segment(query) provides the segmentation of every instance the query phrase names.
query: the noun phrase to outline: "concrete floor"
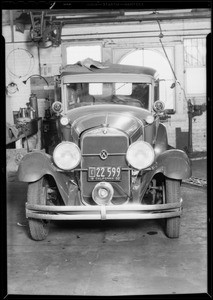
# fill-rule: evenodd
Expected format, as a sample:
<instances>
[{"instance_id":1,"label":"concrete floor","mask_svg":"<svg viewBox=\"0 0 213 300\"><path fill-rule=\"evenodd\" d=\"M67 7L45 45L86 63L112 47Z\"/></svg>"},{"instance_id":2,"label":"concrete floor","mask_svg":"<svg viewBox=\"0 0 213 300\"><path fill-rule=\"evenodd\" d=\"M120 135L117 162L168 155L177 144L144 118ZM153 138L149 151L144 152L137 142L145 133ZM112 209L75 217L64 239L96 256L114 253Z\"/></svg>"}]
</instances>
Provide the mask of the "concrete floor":
<instances>
[{"instance_id":1,"label":"concrete floor","mask_svg":"<svg viewBox=\"0 0 213 300\"><path fill-rule=\"evenodd\" d=\"M45 241L35 242L28 237L26 223L24 207L26 200L27 184L9 178L7 199L8 203L8 236L7 254L8 258L8 294L53 295L137 295L162 294L207 293L207 237L206 212L207 204L206 189L182 186L182 196L184 200L184 208L181 220L181 235L179 239L168 239L164 234L161 221L154 220L102 221L80 221L56 222L51 224L49 236Z\"/></svg>"}]
</instances>

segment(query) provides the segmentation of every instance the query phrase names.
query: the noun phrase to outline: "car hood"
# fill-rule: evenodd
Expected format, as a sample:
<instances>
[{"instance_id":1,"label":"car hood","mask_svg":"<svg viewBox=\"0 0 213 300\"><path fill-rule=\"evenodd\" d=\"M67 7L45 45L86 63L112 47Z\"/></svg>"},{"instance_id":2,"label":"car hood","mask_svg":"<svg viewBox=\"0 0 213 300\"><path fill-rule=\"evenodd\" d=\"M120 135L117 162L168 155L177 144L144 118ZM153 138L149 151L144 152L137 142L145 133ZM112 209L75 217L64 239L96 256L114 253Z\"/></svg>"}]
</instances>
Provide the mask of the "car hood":
<instances>
[{"instance_id":1,"label":"car hood","mask_svg":"<svg viewBox=\"0 0 213 300\"><path fill-rule=\"evenodd\" d=\"M86 106L73 109L67 112L67 116L69 119L71 126L71 134L74 139L79 138L79 137L83 131L97 127L105 126L118 129L126 133L131 137L139 131L143 132L143 128L145 123L145 119L148 115L152 115L149 111L141 108L129 106L115 105L106 105L102 105Z\"/></svg>"}]
</instances>

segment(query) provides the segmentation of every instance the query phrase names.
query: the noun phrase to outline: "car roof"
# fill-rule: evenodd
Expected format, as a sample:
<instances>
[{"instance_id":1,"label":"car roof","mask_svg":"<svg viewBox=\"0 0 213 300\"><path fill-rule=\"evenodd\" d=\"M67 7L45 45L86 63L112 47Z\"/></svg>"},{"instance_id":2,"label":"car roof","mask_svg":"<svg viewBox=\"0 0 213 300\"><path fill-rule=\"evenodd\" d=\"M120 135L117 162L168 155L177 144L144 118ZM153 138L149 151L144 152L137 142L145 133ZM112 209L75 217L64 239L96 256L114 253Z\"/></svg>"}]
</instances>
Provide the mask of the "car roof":
<instances>
[{"instance_id":1,"label":"car roof","mask_svg":"<svg viewBox=\"0 0 213 300\"><path fill-rule=\"evenodd\" d=\"M142 67L130 65L114 64L110 63L106 64L103 64L100 68L94 65L90 65L89 67L84 65L81 65L77 63L78 64L69 65L65 66L61 71L61 76L82 74L101 73L101 74L112 73L117 74L115 73L130 74L141 74L153 76L155 75L156 71L155 69L148 67Z\"/></svg>"}]
</instances>

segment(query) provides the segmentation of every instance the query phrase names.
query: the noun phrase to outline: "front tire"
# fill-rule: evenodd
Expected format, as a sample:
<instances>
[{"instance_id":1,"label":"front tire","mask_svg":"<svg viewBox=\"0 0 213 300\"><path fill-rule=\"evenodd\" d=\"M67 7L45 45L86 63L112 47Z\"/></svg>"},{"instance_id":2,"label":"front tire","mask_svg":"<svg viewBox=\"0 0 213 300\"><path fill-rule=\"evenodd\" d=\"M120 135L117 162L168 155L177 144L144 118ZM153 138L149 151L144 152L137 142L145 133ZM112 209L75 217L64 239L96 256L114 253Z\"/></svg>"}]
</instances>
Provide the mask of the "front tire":
<instances>
[{"instance_id":1,"label":"front tire","mask_svg":"<svg viewBox=\"0 0 213 300\"><path fill-rule=\"evenodd\" d=\"M181 181L177 180L166 178L165 181L165 201L166 203L170 203L179 202L181 194L180 193L180 182ZM165 232L168 238L177 238L179 237L180 229L180 217L173 217L171 218L167 218L166 221Z\"/></svg>"},{"instance_id":2,"label":"front tire","mask_svg":"<svg viewBox=\"0 0 213 300\"><path fill-rule=\"evenodd\" d=\"M47 199L47 190L48 184L47 186L47 181L43 176L41 179L35 182L31 183L28 184L28 189L27 200L29 204L37 204L46 205ZM38 241L44 240L47 236L49 232L49 223L47 220L33 219L29 219L28 222L29 228L29 232L32 239Z\"/></svg>"}]
</instances>

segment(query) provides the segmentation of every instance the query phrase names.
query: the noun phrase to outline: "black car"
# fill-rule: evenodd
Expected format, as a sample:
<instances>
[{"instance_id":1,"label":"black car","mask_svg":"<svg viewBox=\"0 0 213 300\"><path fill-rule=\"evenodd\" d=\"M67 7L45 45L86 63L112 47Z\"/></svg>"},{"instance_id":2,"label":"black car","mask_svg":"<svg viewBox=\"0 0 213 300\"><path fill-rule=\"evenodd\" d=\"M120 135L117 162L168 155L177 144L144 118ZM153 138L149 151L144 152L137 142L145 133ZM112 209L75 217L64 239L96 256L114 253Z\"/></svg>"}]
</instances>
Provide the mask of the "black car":
<instances>
[{"instance_id":1,"label":"black car","mask_svg":"<svg viewBox=\"0 0 213 300\"><path fill-rule=\"evenodd\" d=\"M60 141L56 146L52 154L37 150L29 153L23 158L18 171L19 180L29 183L26 207L26 217L28 218L31 237L35 240L42 240L47 237L49 220L67 220L154 219L165 218L165 232L168 237L175 238L179 237L180 218L182 207L181 188L181 181L191 176L190 162L185 152L169 147L166 129L161 119L166 116L163 103L156 98L156 83L155 70L144 67L127 66L114 64L84 65L75 64L65 67L61 74L61 89L62 101L53 103L52 109L59 118Z\"/></svg>"}]
</instances>

